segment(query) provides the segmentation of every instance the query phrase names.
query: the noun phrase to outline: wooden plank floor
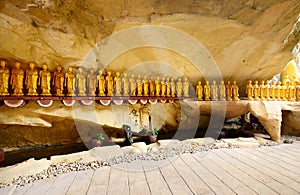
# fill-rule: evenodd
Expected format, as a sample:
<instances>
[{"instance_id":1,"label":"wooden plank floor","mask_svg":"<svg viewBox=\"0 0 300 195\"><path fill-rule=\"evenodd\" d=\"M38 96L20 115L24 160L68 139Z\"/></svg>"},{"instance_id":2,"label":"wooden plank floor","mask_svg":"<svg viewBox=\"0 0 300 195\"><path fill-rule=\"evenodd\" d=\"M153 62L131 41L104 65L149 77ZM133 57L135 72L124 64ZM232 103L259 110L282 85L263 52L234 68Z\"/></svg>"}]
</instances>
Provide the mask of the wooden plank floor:
<instances>
[{"instance_id":1,"label":"wooden plank floor","mask_svg":"<svg viewBox=\"0 0 300 195\"><path fill-rule=\"evenodd\" d=\"M179 157L162 161L136 161L132 163L114 167L104 167L99 169L74 172L63 174L57 177L53 177L20 187L11 186L0 189L0 194L70 194L143 194L233 194L300 194L300 141L293 144L270 147L239 149L219 149L204 153L192 154L184 154Z\"/></svg>"}]
</instances>

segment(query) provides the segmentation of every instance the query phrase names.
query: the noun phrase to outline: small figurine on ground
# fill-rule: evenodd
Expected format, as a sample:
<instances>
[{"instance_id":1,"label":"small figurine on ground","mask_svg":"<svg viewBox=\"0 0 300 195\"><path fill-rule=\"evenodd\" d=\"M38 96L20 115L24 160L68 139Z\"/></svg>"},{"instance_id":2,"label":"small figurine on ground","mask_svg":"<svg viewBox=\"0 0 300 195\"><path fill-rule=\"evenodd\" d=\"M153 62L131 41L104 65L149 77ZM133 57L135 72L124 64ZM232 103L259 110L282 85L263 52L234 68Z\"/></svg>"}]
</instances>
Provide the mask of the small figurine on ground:
<instances>
[{"instance_id":1,"label":"small figurine on ground","mask_svg":"<svg viewBox=\"0 0 300 195\"><path fill-rule=\"evenodd\" d=\"M198 83L196 87L196 90L197 98L200 102L201 101L203 100L203 88L201 82L202 81L198 81Z\"/></svg>"},{"instance_id":2,"label":"small figurine on ground","mask_svg":"<svg viewBox=\"0 0 300 195\"><path fill-rule=\"evenodd\" d=\"M232 90L233 95L233 99L234 101L238 101L239 99L239 89L237 85L236 81L233 81Z\"/></svg>"},{"instance_id":3,"label":"small figurine on ground","mask_svg":"<svg viewBox=\"0 0 300 195\"><path fill-rule=\"evenodd\" d=\"M206 81L206 84L204 86L204 100L206 101L210 101L210 92L211 94L210 89L209 81Z\"/></svg>"}]
</instances>

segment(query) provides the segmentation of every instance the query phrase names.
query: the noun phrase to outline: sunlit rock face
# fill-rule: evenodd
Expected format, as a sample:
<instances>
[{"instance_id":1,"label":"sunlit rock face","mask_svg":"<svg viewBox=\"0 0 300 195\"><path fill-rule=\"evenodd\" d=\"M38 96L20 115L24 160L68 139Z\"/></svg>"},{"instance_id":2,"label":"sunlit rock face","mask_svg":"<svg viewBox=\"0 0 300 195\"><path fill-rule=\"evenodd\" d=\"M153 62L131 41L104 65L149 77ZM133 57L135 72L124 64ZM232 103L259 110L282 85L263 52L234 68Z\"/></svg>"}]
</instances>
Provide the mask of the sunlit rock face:
<instances>
[{"instance_id":1,"label":"sunlit rock face","mask_svg":"<svg viewBox=\"0 0 300 195\"><path fill-rule=\"evenodd\" d=\"M168 49L148 46L131 49L121 54L107 63L103 62L101 54L97 54L97 61L86 63L85 58L87 54L96 52L95 48L108 43L100 43L105 39L123 30L138 26L155 25L170 27L185 33L193 38L203 46L215 62L224 80L237 80L240 87L240 95L244 96L244 87L248 79L266 80L280 72L292 57L291 51L299 40L299 17L300 3L296 0L289 1L279 0L263 0L257 1L251 0L199 1L185 0L165 1L151 0L147 1L137 0L132 1L76 0L1 0L0 5L0 58L8 59L10 68L15 60L21 61L24 68L28 68L28 62L36 62L40 70L42 62L48 64L50 71L54 71L57 64L62 65L65 72L70 65L77 67L81 66L86 70L92 67L96 69L105 66L108 70L124 72L140 65L145 71L140 74L164 76L166 71L174 69L174 77L186 75L194 86L198 80L209 76L197 70L195 66L204 66L200 63L196 65L179 53ZM16 139L6 140L0 147L14 147L20 145L30 145L64 143L81 141L75 127L73 111L58 102L49 108L40 108L35 102L31 102L23 108L13 109L9 107L9 114L1 112L1 132L11 133ZM159 120L157 127L162 127L168 130L176 129L179 125L178 121L185 117L189 120L189 115L181 113L179 105L169 104L154 109ZM112 129L122 127L108 116L114 117L111 110L101 108L101 113L108 117L101 119L99 123L88 120L82 120L88 129L82 137L86 140L91 137L98 128L98 124L107 125ZM208 126L207 120L199 120L202 127ZM79 109L85 110L90 108L78 105ZM169 43L168 37L164 37L163 42ZM119 112L128 114L128 109ZM168 117L168 121L165 125L164 117ZM181 47L189 47L188 44Z\"/></svg>"}]
</instances>

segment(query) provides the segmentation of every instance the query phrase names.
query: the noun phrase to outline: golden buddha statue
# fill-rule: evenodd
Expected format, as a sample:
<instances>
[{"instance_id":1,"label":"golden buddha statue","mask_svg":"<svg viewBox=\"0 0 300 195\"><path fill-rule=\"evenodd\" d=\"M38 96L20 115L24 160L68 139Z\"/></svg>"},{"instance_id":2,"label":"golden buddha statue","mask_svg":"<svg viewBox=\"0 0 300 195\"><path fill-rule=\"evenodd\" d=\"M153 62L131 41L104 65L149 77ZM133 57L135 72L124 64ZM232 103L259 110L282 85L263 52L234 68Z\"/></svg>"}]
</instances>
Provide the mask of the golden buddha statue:
<instances>
[{"instance_id":1,"label":"golden buddha statue","mask_svg":"<svg viewBox=\"0 0 300 195\"><path fill-rule=\"evenodd\" d=\"M196 90L197 98L200 102L201 101L203 100L203 88L201 82L202 81L198 81L198 83L196 87Z\"/></svg>"},{"instance_id":2,"label":"golden buddha statue","mask_svg":"<svg viewBox=\"0 0 300 195\"><path fill-rule=\"evenodd\" d=\"M166 87L166 97L171 97L171 91L170 78L166 78L166 83L165 81Z\"/></svg>"},{"instance_id":3,"label":"golden buddha statue","mask_svg":"<svg viewBox=\"0 0 300 195\"><path fill-rule=\"evenodd\" d=\"M129 96L129 81L127 77L127 73L125 73L127 72L123 73L122 81L123 89L123 96Z\"/></svg>"},{"instance_id":4,"label":"golden buddha statue","mask_svg":"<svg viewBox=\"0 0 300 195\"><path fill-rule=\"evenodd\" d=\"M249 80L246 87L246 93L248 100L253 100L253 89L252 80Z\"/></svg>"},{"instance_id":5,"label":"golden buddha statue","mask_svg":"<svg viewBox=\"0 0 300 195\"><path fill-rule=\"evenodd\" d=\"M143 86L143 90L144 94L142 95L146 96L149 96L149 83L147 79L147 75L144 75L143 82L142 80Z\"/></svg>"},{"instance_id":6,"label":"golden buddha statue","mask_svg":"<svg viewBox=\"0 0 300 195\"><path fill-rule=\"evenodd\" d=\"M100 97L106 96L105 93L106 82L105 81L105 77L102 70L99 70L99 72L97 76L98 90L98 96L102 96Z\"/></svg>"},{"instance_id":7,"label":"golden buddha statue","mask_svg":"<svg viewBox=\"0 0 300 195\"><path fill-rule=\"evenodd\" d=\"M231 101L232 99L232 87L230 82L228 79L226 86L225 85L226 91L226 99L227 101Z\"/></svg>"},{"instance_id":8,"label":"golden buddha statue","mask_svg":"<svg viewBox=\"0 0 300 195\"><path fill-rule=\"evenodd\" d=\"M257 79L254 83L253 92L254 100L256 101L260 100L260 88L258 84L258 83Z\"/></svg>"},{"instance_id":9,"label":"golden buddha statue","mask_svg":"<svg viewBox=\"0 0 300 195\"><path fill-rule=\"evenodd\" d=\"M239 89L237 85L236 81L233 81L232 90L233 99L234 101L238 101L239 99Z\"/></svg>"},{"instance_id":10,"label":"golden buddha statue","mask_svg":"<svg viewBox=\"0 0 300 195\"><path fill-rule=\"evenodd\" d=\"M266 100L269 100L267 101L271 100L270 93L270 82L268 79L265 83L265 87L266 89L265 88L266 92L265 90L266 94L265 92L266 96Z\"/></svg>"},{"instance_id":11,"label":"golden buddha statue","mask_svg":"<svg viewBox=\"0 0 300 195\"><path fill-rule=\"evenodd\" d=\"M280 101L281 99L281 81L278 81L277 85L276 83L275 93L276 99Z\"/></svg>"},{"instance_id":12,"label":"golden buddha statue","mask_svg":"<svg viewBox=\"0 0 300 195\"><path fill-rule=\"evenodd\" d=\"M226 99L226 88L223 80L222 80L219 85L219 98L221 101L225 101Z\"/></svg>"},{"instance_id":13,"label":"golden buddha statue","mask_svg":"<svg viewBox=\"0 0 300 195\"><path fill-rule=\"evenodd\" d=\"M296 99L296 89L294 83L293 82L291 83L290 84L288 88L288 101L295 101Z\"/></svg>"},{"instance_id":14,"label":"golden buddha statue","mask_svg":"<svg viewBox=\"0 0 300 195\"><path fill-rule=\"evenodd\" d=\"M204 100L206 101L210 101L210 96L211 92L210 88L209 81L206 81L206 84L204 86Z\"/></svg>"},{"instance_id":15,"label":"golden buddha statue","mask_svg":"<svg viewBox=\"0 0 300 195\"><path fill-rule=\"evenodd\" d=\"M84 75L82 67L79 67L78 69L78 73L76 74L75 83L78 93L78 96L86 96L86 76Z\"/></svg>"},{"instance_id":16,"label":"golden buddha statue","mask_svg":"<svg viewBox=\"0 0 300 195\"><path fill-rule=\"evenodd\" d=\"M53 75L53 80L52 82L55 95L56 96L63 96L64 94L64 73L62 71L62 66L60 65L58 65L56 70Z\"/></svg>"},{"instance_id":17,"label":"golden buddha statue","mask_svg":"<svg viewBox=\"0 0 300 195\"><path fill-rule=\"evenodd\" d=\"M183 93L184 97L189 97L189 83L187 77L184 78L183 87Z\"/></svg>"},{"instance_id":18,"label":"golden buddha statue","mask_svg":"<svg viewBox=\"0 0 300 195\"><path fill-rule=\"evenodd\" d=\"M158 96L160 96L161 90L161 85L159 76L158 75L155 81L155 87L156 91L155 95Z\"/></svg>"},{"instance_id":19,"label":"golden buddha statue","mask_svg":"<svg viewBox=\"0 0 300 195\"><path fill-rule=\"evenodd\" d=\"M282 84L282 85L280 89L280 97L282 101L286 101L287 99L287 83L286 85L285 80Z\"/></svg>"},{"instance_id":20,"label":"golden buddha statue","mask_svg":"<svg viewBox=\"0 0 300 195\"><path fill-rule=\"evenodd\" d=\"M166 93L166 89L165 78L163 77L161 81L161 96L164 97L165 97Z\"/></svg>"},{"instance_id":21,"label":"golden buddha statue","mask_svg":"<svg viewBox=\"0 0 300 195\"><path fill-rule=\"evenodd\" d=\"M262 101L266 100L266 89L265 82L263 81L261 81L260 88L260 100L262 100Z\"/></svg>"},{"instance_id":22,"label":"golden buddha statue","mask_svg":"<svg viewBox=\"0 0 300 195\"><path fill-rule=\"evenodd\" d=\"M174 81L174 78L171 77L170 82L171 93L171 97L175 97L176 91L176 85Z\"/></svg>"},{"instance_id":23,"label":"golden buddha statue","mask_svg":"<svg viewBox=\"0 0 300 195\"><path fill-rule=\"evenodd\" d=\"M115 77L114 78L115 93L115 96L121 96L122 82L120 76L120 74L121 73L117 72Z\"/></svg>"},{"instance_id":24,"label":"golden buddha statue","mask_svg":"<svg viewBox=\"0 0 300 195\"><path fill-rule=\"evenodd\" d=\"M135 76L136 75L132 74L129 80L130 86L130 95L132 96L136 96L136 90L137 92L136 85L137 85L136 82Z\"/></svg>"},{"instance_id":25,"label":"golden buddha statue","mask_svg":"<svg viewBox=\"0 0 300 195\"><path fill-rule=\"evenodd\" d=\"M97 78L95 74L95 71L92 67L89 71L89 73L87 77L87 81L88 95L91 96L96 96L96 90L97 82Z\"/></svg>"},{"instance_id":26,"label":"golden buddha statue","mask_svg":"<svg viewBox=\"0 0 300 195\"><path fill-rule=\"evenodd\" d=\"M29 63L29 65L30 69L26 71L26 75L25 80L26 89L28 90L27 95L32 96L36 96L38 95L37 90L38 75L38 71L35 68L35 63L31 63L33 62Z\"/></svg>"},{"instance_id":27,"label":"golden buddha statue","mask_svg":"<svg viewBox=\"0 0 300 195\"><path fill-rule=\"evenodd\" d=\"M155 85L155 81L153 80L153 76L150 76L149 84L150 96L155 96L156 86Z\"/></svg>"},{"instance_id":28,"label":"golden buddha statue","mask_svg":"<svg viewBox=\"0 0 300 195\"><path fill-rule=\"evenodd\" d=\"M288 63L285 67L281 74L280 75L280 79L282 83L285 79L287 83L288 81L286 80L287 76L290 82L295 82L295 80L299 80L300 79L300 75L297 64L299 61L300 54L298 54L295 58L288 62Z\"/></svg>"},{"instance_id":29,"label":"golden buddha statue","mask_svg":"<svg viewBox=\"0 0 300 195\"><path fill-rule=\"evenodd\" d=\"M296 101L300 101L300 82L298 81L296 81Z\"/></svg>"},{"instance_id":30,"label":"golden buddha statue","mask_svg":"<svg viewBox=\"0 0 300 195\"><path fill-rule=\"evenodd\" d=\"M105 78L106 84L107 96L113 96L114 85L114 81L111 71L108 71L106 76Z\"/></svg>"},{"instance_id":31,"label":"golden buddha statue","mask_svg":"<svg viewBox=\"0 0 300 195\"><path fill-rule=\"evenodd\" d=\"M8 91L9 83L10 72L8 68L6 67L7 63L7 61L3 60L1 60L0 75L0 96L5 96L9 95Z\"/></svg>"},{"instance_id":32,"label":"golden buddha statue","mask_svg":"<svg viewBox=\"0 0 300 195\"><path fill-rule=\"evenodd\" d=\"M274 81L272 81L270 89L271 100L273 100L273 101L277 99L276 96L276 82Z\"/></svg>"},{"instance_id":33,"label":"golden buddha statue","mask_svg":"<svg viewBox=\"0 0 300 195\"><path fill-rule=\"evenodd\" d=\"M178 78L177 82L176 83L176 87L177 97L181 97L182 96L182 92L183 84L181 78Z\"/></svg>"},{"instance_id":34,"label":"golden buddha statue","mask_svg":"<svg viewBox=\"0 0 300 195\"><path fill-rule=\"evenodd\" d=\"M75 75L73 71L73 69L70 65L70 67L68 67L68 71L69 72L65 73L65 85L67 93L67 96L75 96Z\"/></svg>"},{"instance_id":35,"label":"golden buddha statue","mask_svg":"<svg viewBox=\"0 0 300 195\"><path fill-rule=\"evenodd\" d=\"M218 87L216 83L216 81L213 81L212 85L211 86L211 100L214 101L218 101Z\"/></svg>"},{"instance_id":36,"label":"golden buddha statue","mask_svg":"<svg viewBox=\"0 0 300 195\"><path fill-rule=\"evenodd\" d=\"M141 76L139 75L137 75L136 84L137 82L137 96L142 96L143 94L142 95L143 91L143 82L142 84Z\"/></svg>"},{"instance_id":37,"label":"golden buddha statue","mask_svg":"<svg viewBox=\"0 0 300 195\"><path fill-rule=\"evenodd\" d=\"M51 83L51 74L49 70L48 69L47 63L42 65L42 69L39 73L39 80L38 82L41 89L41 95L44 96L50 96L52 95L50 91L51 89L50 85Z\"/></svg>"}]
</instances>

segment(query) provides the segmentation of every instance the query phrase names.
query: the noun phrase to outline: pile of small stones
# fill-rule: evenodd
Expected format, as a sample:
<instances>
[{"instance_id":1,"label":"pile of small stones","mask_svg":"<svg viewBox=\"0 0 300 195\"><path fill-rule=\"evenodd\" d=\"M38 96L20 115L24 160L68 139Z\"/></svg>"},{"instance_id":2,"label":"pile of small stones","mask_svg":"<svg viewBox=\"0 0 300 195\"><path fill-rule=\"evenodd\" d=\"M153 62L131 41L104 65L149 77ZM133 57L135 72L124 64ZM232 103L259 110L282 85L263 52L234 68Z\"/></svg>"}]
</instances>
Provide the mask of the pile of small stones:
<instances>
[{"instance_id":1,"label":"pile of small stones","mask_svg":"<svg viewBox=\"0 0 300 195\"><path fill-rule=\"evenodd\" d=\"M185 144L178 146L168 146L159 148L155 151L145 152L147 153L141 153L129 152L122 155L117 155L107 160L103 161L81 162L75 162L67 163L63 162L49 165L51 166L42 172L35 174L36 175L22 176L16 178L10 183L0 183L0 188L7 186L14 185L19 186L23 186L32 182L48 178L53 176L55 177L63 173L66 173L74 171L81 171L89 169L96 169L105 166L109 166L118 164L123 163L129 163L136 160L150 160L157 161L162 160L182 154L187 153L194 153L211 150L213 148L213 144L209 144L205 145L205 144L192 143L190 144Z\"/></svg>"}]
</instances>

